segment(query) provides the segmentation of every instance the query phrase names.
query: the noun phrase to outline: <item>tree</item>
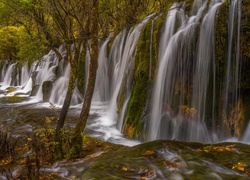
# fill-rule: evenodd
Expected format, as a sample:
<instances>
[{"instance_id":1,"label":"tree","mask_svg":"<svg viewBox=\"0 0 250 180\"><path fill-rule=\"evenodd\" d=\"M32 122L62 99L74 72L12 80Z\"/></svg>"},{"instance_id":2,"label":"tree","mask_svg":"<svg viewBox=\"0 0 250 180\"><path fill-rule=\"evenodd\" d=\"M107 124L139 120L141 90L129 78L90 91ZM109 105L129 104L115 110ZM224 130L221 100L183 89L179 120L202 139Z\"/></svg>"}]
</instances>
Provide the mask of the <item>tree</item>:
<instances>
[{"instance_id":1,"label":"tree","mask_svg":"<svg viewBox=\"0 0 250 180\"><path fill-rule=\"evenodd\" d=\"M98 24L99 14L98 12L99 0L93 0L89 1L91 9L90 14L90 33L92 38L91 39L91 49L90 53L91 59L89 67L89 77L86 92L84 97L84 101L82 109L73 134L72 143L71 158L73 158L78 157L82 149L83 141L83 139L82 134L85 128L89 115L92 97L93 95L96 77L97 70L98 66Z\"/></svg>"}]
</instances>

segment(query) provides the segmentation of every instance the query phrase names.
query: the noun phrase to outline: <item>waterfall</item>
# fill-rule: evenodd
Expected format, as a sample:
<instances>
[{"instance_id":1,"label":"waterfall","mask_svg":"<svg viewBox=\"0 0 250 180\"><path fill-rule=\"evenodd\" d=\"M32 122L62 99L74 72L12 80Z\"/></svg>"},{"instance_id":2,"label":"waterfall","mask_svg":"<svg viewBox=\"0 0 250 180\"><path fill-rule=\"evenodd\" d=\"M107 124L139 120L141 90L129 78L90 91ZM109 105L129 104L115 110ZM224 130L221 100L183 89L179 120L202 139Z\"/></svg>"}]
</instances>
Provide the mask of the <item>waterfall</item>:
<instances>
[{"instance_id":1,"label":"waterfall","mask_svg":"<svg viewBox=\"0 0 250 180\"><path fill-rule=\"evenodd\" d=\"M70 64L68 64L63 72L64 72L63 76L60 77L54 82L53 87L49 101L54 104L62 105L66 96L68 86L69 82L70 68Z\"/></svg>"},{"instance_id":2,"label":"waterfall","mask_svg":"<svg viewBox=\"0 0 250 180\"><path fill-rule=\"evenodd\" d=\"M147 140L163 139L174 139L186 141L209 141L209 136L205 124L198 114L203 113L201 108L203 104L198 104L206 101L205 97L206 91L205 87L208 80L208 70L203 68L208 68L213 57L213 37L215 13L221 3L216 3L212 5L202 21L198 46L198 56L195 50L196 44L195 39L198 26L203 13L206 10L207 2L199 4L201 5L197 13L190 17L187 17L181 9L171 8L166 23L169 27L165 27L167 35L162 35L163 37L167 37L168 42L160 43L159 62L159 68L155 84L153 95L151 116L149 124L148 136ZM179 27L177 31L170 34L169 31L172 27L176 27L176 19L179 19ZM194 91L194 99L186 96L192 92L192 88ZM191 82L194 77L194 83L199 84L192 87L190 87ZM197 111L192 105L198 108ZM192 73L196 70L196 74ZM200 92L205 93L199 95Z\"/></svg>"},{"instance_id":3,"label":"waterfall","mask_svg":"<svg viewBox=\"0 0 250 180\"><path fill-rule=\"evenodd\" d=\"M232 0L229 8L228 33L228 40L227 59L227 63L225 80L224 95L225 99L223 105L224 117L225 115L228 119L229 118L232 107L236 107L238 102L238 98L239 76L239 67L240 63L239 59L240 33L240 28L241 10L240 6L241 2L237 0ZM234 40L235 24L236 18L238 15L238 25L237 23L238 28L236 29L237 33L237 36L236 51L234 49ZM235 127L232 127L232 122L229 126L231 133L232 136L236 135L235 134ZM237 15L237 11L237 6L239 10ZM236 53L234 54L235 51Z\"/></svg>"},{"instance_id":4,"label":"waterfall","mask_svg":"<svg viewBox=\"0 0 250 180\"><path fill-rule=\"evenodd\" d=\"M124 117L118 117L117 110L117 99L119 94L121 90L122 84L124 84L125 82L126 87L126 91L121 93L125 93L125 99L129 98L131 93L132 85L132 76L134 65L134 58L136 49L136 45L139 38L140 32L143 27L148 20L151 16L149 16L144 20L136 26L130 30L128 34L125 42L124 47L118 46L117 48L113 46L111 52L114 52L116 57L120 59L113 59L113 57L110 58L116 62L112 62L114 66L113 67L114 69L113 74L112 95L110 102L108 116L112 125L112 123L116 124L117 120L119 125L124 123L118 122L124 120ZM123 41L125 35L126 35L124 30L119 36L117 40L118 42L118 39L122 41ZM126 110L126 107L121 108ZM129 103L125 103L126 105Z\"/></svg>"},{"instance_id":5,"label":"waterfall","mask_svg":"<svg viewBox=\"0 0 250 180\"><path fill-rule=\"evenodd\" d=\"M150 39L150 60L149 73L149 77L151 80L152 76L152 54L153 40L154 26L154 20L153 18L151 26Z\"/></svg>"},{"instance_id":6,"label":"waterfall","mask_svg":"<svg viewBox=\"0 0 250 180\"><path fill-rule=\"evenodd\" d=\"M4 60L3 65L1 73L1 77L0 81L3 82L4 80L4 76L5 78L7 68L9 63L8 61L5 61Z\"/></svg>"},{"instance_id":7,"label":"waterfall","mask_svg":"<svg viewBox=\"0 0 250 180\"><path fill-rule=\"evenodd\" d=\"M241 95L239 91L241 62L240 55L241 0L232 0L229 9L228 26L223 35L228 35L225 47L217 36L216 26L216 18L224 20L224 16L217 16L220 7L225 8L222 0L195 0L191 9L186 10L183 4L173 4L167 12L166 19L161 28L160 37L155 36L161 23L156 17L149 16L132 28L123 30L115 37L111 46L111 36L104 40L99 40L99 47L98 66L95 87L92 102L92 112L101 111L99 120L103 117L102 126L115 127L121 132L129 126L133 127L133 120L127 112L134 108L132 100L137 100L132 90L134 85L138 84L143 87L148 97L145 107L140 107L143 112L138 114L138 126L144 125L145 129L143 136L148 141L159 139L174 139L184 141L216 142L235 135L236 119L230 117L233 111L237 112L237 107ZM18 85L23 87L15 92L29 94L31 88L35 92L35 102L43 100L43 84L48 80L52 87L49 101L57 105L62 105L68 88L70 72L70 64L63 59L59 62L55 52L51 51L38 62L34 62L30 69L27 63L18 68L17 63L6 62L2 65L1 80L3 86ZM136 48L142 29L147 22L152 17L151 28L146 27L142 37L143 41L147 38L147 56L143 56L139 61L147 61L146 72L148 76L144 79L150 81L141 85L136 74L134 76ZM90 50L87 46L85 58L85 84L87 84L89 74ZM77 105L83 101L76 87L72 98L71 105ZM241 139L245 142L249 142L250 122ZM220 60L216 59L218 44L222 44L221 53ZM67 55L63 45L58 49L64 58ZM154 59L156 47L158 50L158 59ZM229 128L226 120L233 119ZM127 117L129 123L124 122ZM74 52L74 45L71 50ZM154 43L159 38L159 42ZM154 66L158 62L157 68Z\"/></svg>"},{"instance_id":8,"label":"waterfall","mask_svg":"<svg viewBox=\"0 0 250 180\"><path fill-rule=\"evenodd\" d=\"M105 42L103 42L99 49L98 64L97 75L95 85L94 95L93 96L92 101L102 101L102 102L110 100L109 99L109 80L108 67L109 65L107 55L107 46L110 39L111 38L107 38Z\"/></svg>"},{"instance_id":9,"label":"waterfall","mask_svg":"<svg viewBox=\"0 0 250 180\"><path fill-rule=\"evenodd\" d=\"M16 63L12 63L14 64L10 64L7 69L6 72L5 77L4 75L3 85L10 86L11 85L12 77L13 79L13 74L15 70L16 66Z\"/></svg>"},{"instance_id":10,"label":"waterfall","mask_svg":"<svg viewBox=\"0 0 250 180\"><path fill-rule=\"evenodd\" d=\"M49 51L51 52L49 53L42 58L42 61L40 61L38 66L34 73L36 74L35 79L35 83L37 83L32 86L37 85L39 86L38 92L36 94L36 101L41 101L43 98L42 86L45 81L53 81L57 78L56 77L55 71L58 64L58 59L53 51Z\"/></svg>"},{"instance_id":11,"label":"waterfall","mask_svg":"<svg viewBox=\"0 0 250 180\"><path fill-rule=\"evenodd\" d=\"M23 86L27 83L30 77L28 63L26 63L28 62L24 63L21 69L21 76L20 85Z\"/></svg>"}]
</instances>

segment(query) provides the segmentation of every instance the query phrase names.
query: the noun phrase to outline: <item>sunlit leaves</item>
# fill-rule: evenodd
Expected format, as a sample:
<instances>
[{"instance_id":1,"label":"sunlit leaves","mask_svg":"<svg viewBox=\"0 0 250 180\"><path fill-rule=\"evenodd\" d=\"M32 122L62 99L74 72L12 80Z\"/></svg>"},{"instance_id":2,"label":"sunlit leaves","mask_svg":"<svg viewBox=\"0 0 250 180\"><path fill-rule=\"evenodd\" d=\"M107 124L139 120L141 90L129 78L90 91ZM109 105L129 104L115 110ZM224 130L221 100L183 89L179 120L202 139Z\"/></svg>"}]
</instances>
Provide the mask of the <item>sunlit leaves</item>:
<instances>
[{"instance_id":1,"label":"sunlit leaves","mask_svg":"<svg viewBox=\"0 0 250 180\"><path fill-rule=\"evenodd\" d=\"M7 26L0 29L0 58L3 59L11 59L16 58L18 50L17 47L17 45L19 41L20 28L19 27L11 26Z\"/></svg>"},{"instance_id":2,"label":"sunlit leaves","mask_svg":"<svg viewBox=\"0 0 250 180\"><path fill-rule=\"evenodd\" d=\"M239 153L239 152L235 145L229 145L227 146L206 146L201 149L198 149L197 152L207 152L205 153L212 152L227 152L225 151L230 152L234 152Z\"/></svg>"},{"instance_id":3,"label":"sunlit leaves","mask_svg":"<svg viewBox=\"0 0 250 180\"><path fill-rule=\"evenodd\" d=\"M236 169L243 172L246 170L244 169L248 166L246 164L242 162L238 162L237 164L233 165L232 169Z\"/></svg>"},{"instance_id":4,"label":"sunlit leaves","mask_svg":"<svg viewBox=\"0 0 250 180\"><path fill-rule=\"evenodd\" d=\"M26 61L30 61L37 60L37 58L41 57L44 52L46 48L42 39L44 38L39 38L36 34L30 35L23 26L6 26L0 29L0 58L3 59L8 59L18 61L16 60Z\"/></svg>"}]
</instances>

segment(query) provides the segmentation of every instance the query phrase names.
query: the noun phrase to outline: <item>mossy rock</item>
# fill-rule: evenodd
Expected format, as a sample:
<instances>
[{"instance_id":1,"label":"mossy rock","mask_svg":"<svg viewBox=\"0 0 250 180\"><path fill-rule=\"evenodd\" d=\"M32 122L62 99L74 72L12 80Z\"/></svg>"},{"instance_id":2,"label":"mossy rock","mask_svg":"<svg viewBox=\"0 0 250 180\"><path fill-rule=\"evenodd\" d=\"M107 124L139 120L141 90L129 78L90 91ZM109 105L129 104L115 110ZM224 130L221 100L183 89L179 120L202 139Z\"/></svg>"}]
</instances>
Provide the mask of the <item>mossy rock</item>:
<instances>
[{"instance_id":1,"label":"mossy rock","mask_svg":"<svg viewBox=\"0 0 250 180\"><path fill-rule=\"evenodd\" d=\"M39 89L39 85L35 85L32 89L30 96L35 96L37 93Z\"/></svg>"},{"instance_id":2,"label":"mossy rock","mask_svg":"<svg viewBox=\"0 0 250 180\"><path fill-rule=\"evenodd\" d=\"M28 97L13 96L7 96L9 97L5 97L1 98L1 102L6 103L18 103L23 102L28 100Z\"/></svg>"},{"instance_id":3,"label":"mossy rock","mask_svg":"<svg viewBox=\"0 0 250 180\"><path fill-rule=\"evenodd\" d=\"M42 88L43 96L43 102L49 102L50 96L52 91L53 85L52 81L47 81L43 82Z\"/></svg>"},{"instance_id":4,"label":"mossy rock","mask_svg":"<svg viewBox=\"0 0 250 180\"><path fill-rule=\"evenodd\" d=\"M206 144L187 142L165 141L155 141L146 143L132 147L125 147L111 153L108 153L101 156L90 163L88 168L83 172L82 179L152 179L206 179L249 179L250 166L250 159L249 155L250 149L249 145L234 143Z\"/></svg>"},{"instance_id":5,"label":"mossy rock","mask_svg":"<svg viewBox=\"0 0 250 180\"><path fill-rule=\"evenodd\" d=\"M161 32L161 26L163 25L165 18L165 14L157 15L149 20L142 30L138 41L136 50L134 75L133 76L134 82L128 107L128 111L125 119L126 125L125 123L125 129L124 133L127 137L132 138L142 139L143 123L144 116L148 115L147 114L147 102L150 92L151 92L152 82L156 75L158 60L158 55L159 43ZM153 34L152 31L152 27L153 29Z\"/></svg>"}]
</instances>

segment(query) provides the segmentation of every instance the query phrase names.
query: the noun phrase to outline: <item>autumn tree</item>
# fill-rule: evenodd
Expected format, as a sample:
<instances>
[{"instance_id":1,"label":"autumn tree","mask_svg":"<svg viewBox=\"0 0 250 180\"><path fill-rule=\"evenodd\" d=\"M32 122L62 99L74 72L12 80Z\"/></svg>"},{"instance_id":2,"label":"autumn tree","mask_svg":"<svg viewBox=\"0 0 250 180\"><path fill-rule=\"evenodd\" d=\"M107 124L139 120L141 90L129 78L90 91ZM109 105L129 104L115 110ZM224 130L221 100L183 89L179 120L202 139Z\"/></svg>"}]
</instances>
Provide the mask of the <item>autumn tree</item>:
<instances>
[{"instance_id":1,"label":"autumn tree","mask_svg":"<svg viewBox=\"0 0 250 180\"><path fill-rule=\"evenodd\" d=\"M86 92L84 98L83 106L81 111L80 116L77 122L72 139L71 159L76 157L79 156L80 153L82 149L83 141L83 137L82 135L86 125L89 115L89 113L91 105L92 98L94 91L96 76L98 65L98 24L99 14L98 12L99 0L91 0L90 2L89 0L90 8L90 12L89 16L91 41L90 44L90 54L91 60L89 66L89 79L88 79Z\"/></svg>"}]
</instances>

